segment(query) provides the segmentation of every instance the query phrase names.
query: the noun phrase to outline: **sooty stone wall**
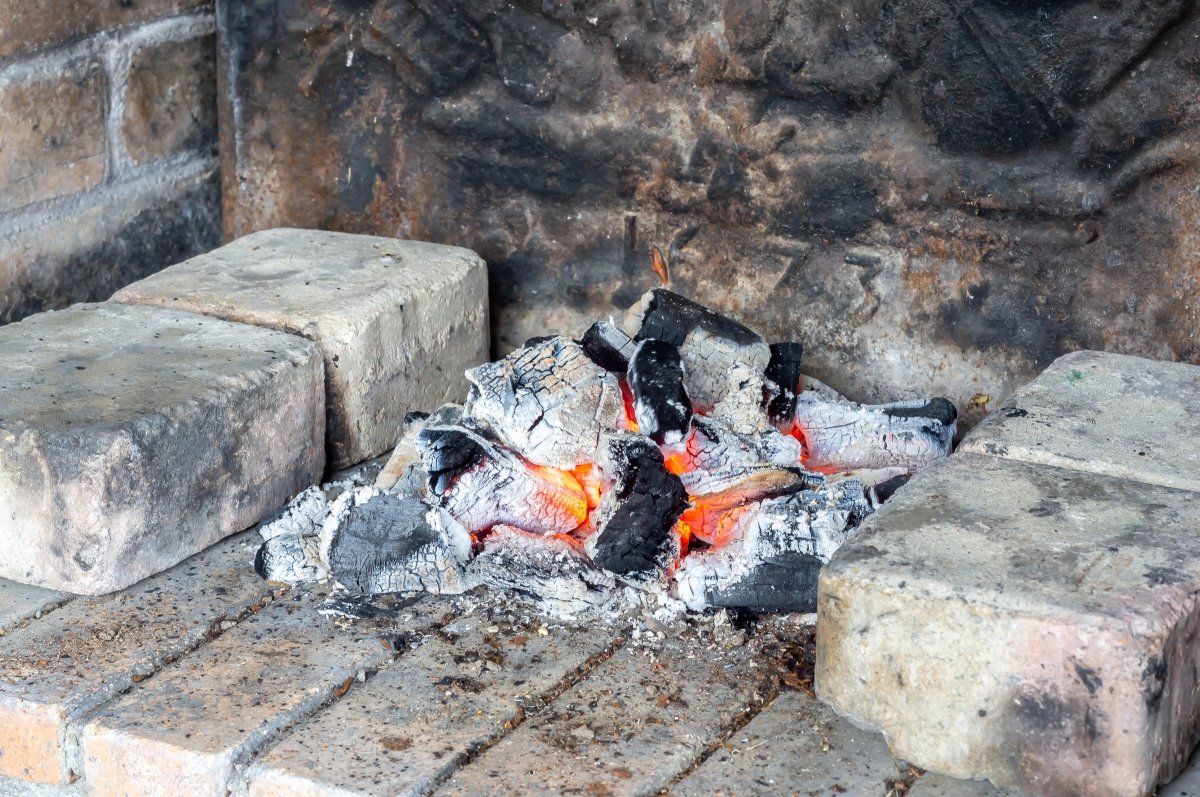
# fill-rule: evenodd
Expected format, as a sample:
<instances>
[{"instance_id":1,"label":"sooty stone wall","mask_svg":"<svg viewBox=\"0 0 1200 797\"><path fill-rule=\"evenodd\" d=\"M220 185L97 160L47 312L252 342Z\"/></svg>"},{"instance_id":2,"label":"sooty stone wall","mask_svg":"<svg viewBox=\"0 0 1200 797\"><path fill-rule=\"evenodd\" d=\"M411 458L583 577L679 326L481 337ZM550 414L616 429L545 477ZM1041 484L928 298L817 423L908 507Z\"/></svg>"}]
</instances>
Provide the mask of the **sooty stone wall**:
<instances>
[{"instance_id":1,"label":"sooty stone wall","mask_svg":"<svg viewBox=\"0 0 1200 797\"><path fill-rule=\"evenodd\" d=\"M419 238L473 247L489 261L495 345L502 352L549 330L581 331L590 320L620 311L657 280L648 251L657 245L668 260L673 287L739 316L770 336L802 339L811 371L859 398L937 391L955 397L970 421L1062 352L1086 346L1195 362L1200 260L1200 141L1200 13L1194 0L569 0L451 3L428 0L222 0L217 6L223 65L222 177L226 235L287 223Z\"/></svg>"}]
</instances>

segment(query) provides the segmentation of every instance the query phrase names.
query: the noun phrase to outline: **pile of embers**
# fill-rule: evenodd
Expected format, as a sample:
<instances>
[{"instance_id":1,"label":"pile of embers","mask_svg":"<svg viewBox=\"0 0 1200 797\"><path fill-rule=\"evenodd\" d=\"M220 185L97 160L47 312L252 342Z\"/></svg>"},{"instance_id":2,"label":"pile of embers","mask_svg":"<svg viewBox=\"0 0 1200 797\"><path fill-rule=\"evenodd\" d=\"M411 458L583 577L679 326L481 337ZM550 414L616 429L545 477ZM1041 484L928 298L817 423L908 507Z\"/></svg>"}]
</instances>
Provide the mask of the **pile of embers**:
<instances>
[{"instance_id":1,"label":"pile of embers","mask_svg":"<svg viewBox=\"0 0 1200 797\"><path fill-rule=\"evenodd\" d=\"M648 292L619 325L612 320L595 323L579 341L560 336L535 339L505 358L467 371L472 388L464 403L408 417L401 441L373 485L342 484L308 489L264 526L255 568L267 579L294 582L331 578L350 592L368 594L420 591L457 594L483 584L534 600L558 617L580 616L621 594L643 591L676 599L694 611L710 607L813 611L819 569L859 523L916 470L949 452L957 423L954 405L942 398L869 406L852 403L800 372L800 343L769 344L748 328L663 288Z\"/></svg>"}]
</instances>

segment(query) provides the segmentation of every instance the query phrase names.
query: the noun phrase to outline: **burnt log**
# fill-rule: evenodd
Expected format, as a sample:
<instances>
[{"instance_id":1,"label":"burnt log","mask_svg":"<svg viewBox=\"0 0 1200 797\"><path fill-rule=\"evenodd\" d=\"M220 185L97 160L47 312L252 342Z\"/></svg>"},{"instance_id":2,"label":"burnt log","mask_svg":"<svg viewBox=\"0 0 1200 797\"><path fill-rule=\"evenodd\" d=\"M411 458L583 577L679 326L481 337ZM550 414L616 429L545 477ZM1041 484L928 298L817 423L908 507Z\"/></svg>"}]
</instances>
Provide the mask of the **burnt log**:
<instances>
[{"instance_id":1,"label":"burnt log","mask_svg":"<svg viewBox=\"0 0 1200 797\"><path fill-rule=\"evenodd\" d=\"M256 554L254 565L257 574L265 580L293 584L322 580L330 575L320 556L320 536L322 525L329 514L329 504L321 487L312 486L302 492L262 522L258 530L264 540Z\"/></svg>"},{"instance_id":2,"label":"burnt log","mask_svg":"<svg viewBox=\"0 0 1200 797\"><path fill-rule=\"evenodd\" d=\"M667 470L661 450L647 437L631 434L616 434L607 436L601 449L600 467L611 480L595 512L596 532L586 539L586 550L596 565L615 574L624 582L638 587L661 583L670 567L674 565L681 552L681 541L675 529L676 522L688 505L687 494L679 477Z\"/></svg>"},{"instance_id":3,"label":"burnt log","mask_svg":"<svg viewBox=\"0 0 1200 797\"><path fill-rule=\"evenodd\" d=\"M569 533L586 520L588 511L587 498L582 486L569 473L537 465L475 433L459 427L431 427L418 432L416 444L429 477L430 494L451 517L470 532L482 532L497 524L513 525L531 533Z\"/></svg>"},{"instance_id":4,"label":"burnt log","mask_svg":"<svg viewBox=\"0 0 1200 797\"><path fill-rule=\"evenodd\" d=\"M744 608L761 611L815 612L819 570L874 507L859 481L845 480L785 497L763 501L749 518L742 517L734 530L717 545L684 558L674 577L674 593L692 610L710 607Z\"/></svg>"},{"instance_id":5,"label":"burnt log","mask_svg":"<svg viewBox=\"0 0 1200 797\"><path fill-rule=\"evenodd\" d=\"M803 348L801 344L796 342L771 343L770 350L770 359L766 369L766 377L773 382L778 391L768 404L768 416L775 425L790 423L794 414L796 397L802 377L801 366Z\"/></svg>"},{"instance_id":6,"label":"burnt log","mask_svg":"<svg viewBox=\"0 0 1200 797\"><path fill-rule=\"evenodd\" d=\"M476 367L466 374L474 389L465 409L467 415L491 429L501 441L535 463L565 470L594 461L601 436L615 429L624 417L624 404L618 378L593 362L578 343L565 337L554 337L532 346L520 349L501 360Z\"/></svg>"},{"instance_id":7,"label":"burnt log","mask_svg":"<svg viewBox=\"0 0 1200 797\"><path fill-rule=\"evenodd\" d=\"M471 536L455 524L440 524L442 528L435 528L427 518L429 507L415 498L384 493L365 487L347 500L347 511L339 524L327 533L323 548L323 557L334 580L351 592L365 594L423 591L446 594L458 594L474 586L466 574L465 566L471 551Z\"/></svg>"},{"instance_id":8,"label":"burnt log","mask_svg":"<svg viewBox=\"0 0 1200 797\"><path fill-rule=\"evenodd\" d=\"M405 427L401 437L385 465L376 477L375 486L379 489L423 498L427 492L428 475L422 466L420 453L416 445L417 434L426 427L454 425L462 420L463 406L456 404L445 404L432 413L409 413L405 419Z\"/></svg>"},{"instance_id":9,"label":"burnt log","mask_svg":"<svg viewBox=\"0 0 1200 797\"><path fill-rule=\"evenodd\" d=\"M611 320L597 322L589 327L580 340L580 345L590 359L605 370L616 373L624 373L627 369L636 345L630 336Z\"/></svg>"},{"instance_id":10,"label":"burnt log","mask_svg":"<svg viewBox=\"0 0 1200 797\"><path fill-rule=\"evenodd\" d=\"M565 619L575 619L603 605L616 585L613 575L600 569L588 559L578 542L560 535L533 535L516 528L504 525L495 527L484 543L483 550L468 565L469 576L477 582L529 601L548 614Z\"/></svg>"},{"instance_id":11,"label":"burnt log","mask_svg":"<svg viewBox=\"0 0 1200 797\"><path fill-rule=\"evenodd\" d=\"M804 467L827 471L900 467L911 473L950 453L956 428L957 414L952 404L944 399L919 400L872 406L845 402L828 402L806 391L797 400L793 423L795 432L801 437L805 451Z\"/></svg>"},{"instance_id":12,"label":"burnt log","mask_svg":"<svg viewBox=\"0 0 1200 797\"><path fill-rule=\"evenodd\" d=\"M673 345L657 339L647 339L638 344L628 366L628 379L634 402L634 413L639 433L648 436L660 445L680 442L688 432L692 415L691 403L684 386L684 370L678 349Z\"/></svg>"}]
</instances>

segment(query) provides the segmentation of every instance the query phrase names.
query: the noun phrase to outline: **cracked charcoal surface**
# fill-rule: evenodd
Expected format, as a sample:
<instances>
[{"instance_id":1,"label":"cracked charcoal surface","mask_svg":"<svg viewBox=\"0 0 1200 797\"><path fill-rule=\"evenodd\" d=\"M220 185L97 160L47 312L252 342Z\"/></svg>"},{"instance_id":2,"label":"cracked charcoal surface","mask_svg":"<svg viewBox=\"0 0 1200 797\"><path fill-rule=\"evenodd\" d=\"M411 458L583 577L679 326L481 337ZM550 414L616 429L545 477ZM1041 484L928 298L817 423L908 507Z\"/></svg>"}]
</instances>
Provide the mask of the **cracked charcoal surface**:
<instances>
[{"instance_id":1,"label":"cracked charcoal surface","mask_svg":"<svg viewBox=\"0 0 1200 797\"><path fill-rule=\"evenodd\" d=\"M636 344L613 320L595 322L582 336L580 343L585 353L598 365L611 372L622 373L627 370L630 359L633 355Z\"/></svg>"},{"instance_id":2,"label":"cracked charcoal surface","mask_svg":"<svg viewBox=\"0 0 1200 797\"><path fill-rule=\"evenodd\" d=\"M688 431L692 417L691 402L684 387L685 376L678 349L672 344L654 338L639 342L628 367L628 379L634 402L634 412L640 433L649 437L659 444L680 442Z\"/></svg>"},{"instance_id":3,"label":"cracked charcoal surface","mask_svg":"<svg viewBox=\"0 0 1200 797\"><path fill-rule=\"evenodd\" d=\"M838 470L895 466L915 470L949 454L956 429L956 413L945 399L923 400L873 406L842 402L827 402L805 391L798 399L794 417L796 426L803 435L807 465L816 468ZM915 414L927 412L934 415Z\"/></svg>"}]
</instances>

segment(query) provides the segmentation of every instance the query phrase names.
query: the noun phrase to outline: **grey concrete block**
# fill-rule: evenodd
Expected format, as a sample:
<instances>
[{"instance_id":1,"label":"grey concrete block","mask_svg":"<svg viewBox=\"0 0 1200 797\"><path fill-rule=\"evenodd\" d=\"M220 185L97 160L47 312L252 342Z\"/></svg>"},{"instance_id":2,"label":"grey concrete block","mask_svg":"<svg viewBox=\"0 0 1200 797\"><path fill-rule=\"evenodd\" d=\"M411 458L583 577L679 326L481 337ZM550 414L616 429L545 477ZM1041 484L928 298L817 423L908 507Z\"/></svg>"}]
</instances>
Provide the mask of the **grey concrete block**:
<instances>
[{"instance_id":1,"label":"grey concrete block","mask_svg":"<svg viewBox=\"0 0 1200 797\"><path fill-rule=\"evenodd\" d=\"M0 533L6 552L0 559L0 576L38 586L92 595L114 591L160 571L232 533L248 527L319 477L324 465L322 363L317 347L295 336L158 308L102 304L43 314L0 328Z\"/></svg>"},{"instance_id":2,"label":"grey concrete block","mask_svg":"<svg viewBox=\"0 0 1200 797\"><path fill-rule=\"evenodd\" d=\"M449 400L462 400L468 386L462 372L486 359L488 351L487 280L485 263L470 250L421 242L308 230L277 229L251 234L219 249L173 266L115 293L115 301L170 307L294 333L315 341L323 350L326 367L328 416L327 452L333 469L386 452L396 444L406 412L431 409Z\"/></svg>"},{"instance_id":3,"label":"grey concrete block","mask_svg":"<svg viewBox=\"0 0 1200 797\"><path fill-rule=\"evenodd\" d=\"M11 628L28 619L38 616L41 612L49 610L69 600L70 596L61 592L31 586L0 578L0 635L4 635Z\"/></svg>"},{"instance_id":4,"label":"grey concrete block","mask_svg":"<svg viewBox=\"0 0 1200 797\"><path fill-rule=\"evenodd\" d=\"M833 557L820 582L816 683L819 695L851 720L882 729L894 753L922 767L957 777L987 779L998 785L1049 797L1086 794L1095 797L1142 797L1181 771L1200 730L1200 695L1195 688L1200 639L1200 509L1193 493L1093 474L978 455L958 454L922 472L900 491Z\"/></svg>"},{"instance_id":5,"label":"grey concrete block","mask_svg":"<svg viewBox=\"0 0 1200 797\"><path fill-rule=\"evenodd\" d=\"M1032 382L1017 391L963 440L959 452L988 454L1018 460L1092 472L1200 492L1200 419L1200 367L1095 351L1080 351L1061 357Z\"/></svg>"}]
</instances>

